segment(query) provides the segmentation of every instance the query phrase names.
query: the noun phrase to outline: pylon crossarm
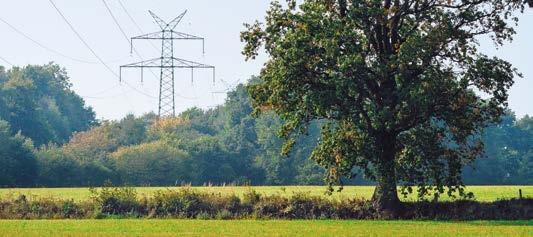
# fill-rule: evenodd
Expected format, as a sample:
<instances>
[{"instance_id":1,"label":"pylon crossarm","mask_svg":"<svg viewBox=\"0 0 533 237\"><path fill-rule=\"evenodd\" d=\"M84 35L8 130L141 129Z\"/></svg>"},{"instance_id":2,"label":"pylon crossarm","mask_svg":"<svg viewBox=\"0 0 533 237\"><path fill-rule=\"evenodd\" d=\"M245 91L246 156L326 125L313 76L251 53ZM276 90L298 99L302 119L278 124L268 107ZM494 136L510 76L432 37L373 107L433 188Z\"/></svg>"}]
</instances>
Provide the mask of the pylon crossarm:
<instances>
[{"instance_id":1,"label":"pylon crossarm","mask_svg":"<svg viewBox=\"0 0 533 237\"><path fill-rule=\"evenodd\" d=\"M187 60L178 58L173 58L174 63L174 67L175 66L183 68L215 68L214 66L203 64L200 63Z\"/></svg>"},{"instance_id":2,"label":"pylon crossarm","mask_svg":"<svg viewBox=\"0 0 533 237\"><path fill-rule=\"evenodd\" d=\"M150 33L138 36L132 37L131 40L146 39L150 40L150 39L154 40L158 40L162 39L162 33L161 31L157 31L159 32Z\"/></svg>"},{"instance_id":3,"label":"pylon crossarm","mask_svg":"<svg viewBox=\"0 0 533 237\"><path fill-rule=\"evenodd\" d=\"M160 66L161 58L153 58L155 59L146 60L139 62L128 64L121 66L121 68L138 67L156 67Z\"/></svg>"},{"instance_id":4,"label":"pylon crossarm","mask_svg":"<svg viewBox=\"0 0 533 237\"><path fill-rule=\"evenodd\" d=\"M133 44L134 40L201 40L202 42L202 50L205 54L205 39L201 37L196 36L180 32L171 31L171 35L169 38L168 33L168 31L166 35L164 32L156 32L142 35L134 37L131 38L130 43L131 51L133 51Z\"/></svg>"},{"instance_id":5,"label":"pylon crossarm","mask_svg":"<svg viewBox=\"0 0 533 237\"><path fill-rule=\"evenodd\" d=\"M202 68L211 69L216 68L213 66L199 63L175 58L173 60L173 64L171 65L160 65L161 59L159 58L155 59L139 62L120 66L120 68L192 68L190 69L198 68Z\"/></svg>"},{"instance_id":6,"label":"pylon crossarm","mask_svg":"<svg viewBox=\"0 0 533 237\"><path fill-rule=\"evenodd\" d=\"M165 36L164 38L163 33L164 32L158 32L150 33L130 38L133 40L160 40L164 39L175 40L204 40L204 38L184 33L173 31L171 31L172 35L171 37Z\"/></svg>"},{"instance_id":7,"label":"pylon crossarm","mask_svg":"<svg viewBox=\"0 0 533 237\"><path fill-rule=\"evenodd\" d=\"M185 33L180 32L172 31L172 39L177 40L181 40L185 39L186 40L204 40L204 38L200 37Z\"/></svg>"}]
</instances>

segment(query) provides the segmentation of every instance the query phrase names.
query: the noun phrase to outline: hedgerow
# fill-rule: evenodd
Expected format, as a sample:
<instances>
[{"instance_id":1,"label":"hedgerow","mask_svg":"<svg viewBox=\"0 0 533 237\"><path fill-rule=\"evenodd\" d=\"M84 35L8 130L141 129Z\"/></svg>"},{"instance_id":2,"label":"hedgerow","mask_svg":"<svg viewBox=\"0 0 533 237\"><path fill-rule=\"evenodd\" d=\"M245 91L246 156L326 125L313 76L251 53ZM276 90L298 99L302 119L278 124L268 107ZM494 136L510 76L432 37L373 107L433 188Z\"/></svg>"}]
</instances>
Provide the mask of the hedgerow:
<instances>
[{"instance_id":1,"label":"hedgerow","mask_svg":"<svg viewBox=\"0 0 533 237\"><path fill-rule=\"evenodd\" d=\"M153 218L202 219L380 219L371 202L363 199L329 199L302 193L297 193L289 197L278 195L263 196L251 189L239 197L235 195L226 195L196 191L186 187L176 190L167 189L159 191L150 197L138 197L134 188L110 187L106 187L98 189L91 189L91 197L88 201L80 202L48 198L28 198L23 195L13 198L6 198L0 201L0 219L82 219L105 218ZM468 200L441 202L420 201L403 203L402 211L394 218L413 220L526 220L533 219L533 198L520 199L500 200L493 202L480 202Z\"/></svg>"}]
</instances>

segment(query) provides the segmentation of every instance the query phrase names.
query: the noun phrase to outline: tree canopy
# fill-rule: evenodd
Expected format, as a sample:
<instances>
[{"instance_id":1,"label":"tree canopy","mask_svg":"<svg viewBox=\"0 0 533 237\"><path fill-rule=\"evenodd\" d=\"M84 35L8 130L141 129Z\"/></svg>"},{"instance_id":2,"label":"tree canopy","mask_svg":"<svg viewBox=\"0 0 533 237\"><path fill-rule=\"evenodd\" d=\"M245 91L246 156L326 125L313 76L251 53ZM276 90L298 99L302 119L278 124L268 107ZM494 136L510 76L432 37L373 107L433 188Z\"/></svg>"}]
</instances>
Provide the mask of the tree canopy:
<instances>
[{"instance_id":1,"label":"tree canopy","mask_svg":"<svg viewBox=\"0 0 533 237\"><path fill-rule=\"evenodd\" d=\"M84 100L71 89L71 84L65 70L55 64L51 63L43 66L31 65L22 68L14 67L6 72L4 68L0 66L0 118L8 122L13 133L19 132L23 135L32 139L37 146L49 143L62 143L67 142L73 132L84 131L97 123L92 108L86 106Z\"/></svg>"},{"instance_id":2,"label":"tree canopy","mask_svg":"<svg viewBox=\"0 0 533 237\"><path fill-rule=\"evenodd\" d=\"M289 150L298 134L306 131L313 120L324 123L319 143L313 151L312 158L329 171L329 184L336 184L344 177L352 177L356 168L362 169L366 177L378 182L373 198L376 209L393 214L398 208L397 185L404 185L406 192L411 192L411 186L418 186L419 196L432 191L437 198L448 187L449 196L456 190L463 196L461 173L463 165L470 163L483 153L482 128L499 120L507 105L508 91L519 74L510 63L495 57L490 57L479 52L478 37L489 36L497 47L511 40L514 33L515 13L523 10L524 2L516 0L488 0L470 1L448 0L378 1L356 0L305 0L300 6L293 0L288 0L286 7L274 0L263 23L248 24L241 37L245 44L243 55L252 60L263 47L270 58L260 73L260 82L249 86L255 112L274 110L284 121L281 134L288 139L285 151Z\"/></svg>"}]
</instances>

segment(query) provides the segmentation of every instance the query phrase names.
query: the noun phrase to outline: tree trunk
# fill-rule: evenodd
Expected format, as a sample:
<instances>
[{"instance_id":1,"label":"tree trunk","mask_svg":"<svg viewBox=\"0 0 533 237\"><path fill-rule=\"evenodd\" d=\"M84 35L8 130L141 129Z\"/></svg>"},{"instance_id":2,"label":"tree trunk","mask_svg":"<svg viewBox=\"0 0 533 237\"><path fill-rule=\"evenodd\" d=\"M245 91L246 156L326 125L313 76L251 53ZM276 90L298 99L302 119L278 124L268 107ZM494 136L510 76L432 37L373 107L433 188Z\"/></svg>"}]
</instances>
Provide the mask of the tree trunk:
<instances>
[{"instance_id":1,"label":"tree trunk","mask_svg":"<svg viewBox=\"0 0 533 237\"><path fill-rule=\"evenodd\" d=\"M381 153L380 159L376 165L377 170L376 177L377 184L372 199L373 205L381 218L395 218L398 214L400 207L400 202L397 191L397 184L394 159L395 153L394 144L391 140L387 141L382 141L386 144L380 144L384 147Z\"/></svg>"}]
</instances>

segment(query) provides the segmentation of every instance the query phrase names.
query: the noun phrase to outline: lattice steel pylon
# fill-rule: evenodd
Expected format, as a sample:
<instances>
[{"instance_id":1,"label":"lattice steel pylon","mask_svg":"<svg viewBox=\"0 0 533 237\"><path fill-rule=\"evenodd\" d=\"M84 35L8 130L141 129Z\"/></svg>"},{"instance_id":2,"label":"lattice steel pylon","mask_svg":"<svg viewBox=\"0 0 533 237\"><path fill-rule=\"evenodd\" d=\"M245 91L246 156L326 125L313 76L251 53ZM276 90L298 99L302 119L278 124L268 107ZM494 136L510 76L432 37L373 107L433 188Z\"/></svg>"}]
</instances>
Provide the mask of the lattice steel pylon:
<instances>
[{"instance_id":1,"label":"lattice steel pylon","mask_svg":"<svg viewBox=\"0 0 533 237\"><path fill-rule=\"evenodd\" d=\"M189 34L173 31L180 22L186 13L186 11L168 23L165 22L151 11L149 12L161 29L161 31L142 35L131 38L131 49L133 52L133 40L162 40L161 57L130 64L120 66L120 80L122 80L122 68L141 68L141 81L143 80L144 68L160 68L160 81L159 104L158 113L159 117L175 116L175 74L174 72L176 68L182 68L191 69L191 77L194 77L194 69L198 68L209 69L213 69L213 82L215 79L215 67L174 57L174 40L202 40L202 49L205 49L204 44L205 39Z\"/></svg>"}]
</instances>

